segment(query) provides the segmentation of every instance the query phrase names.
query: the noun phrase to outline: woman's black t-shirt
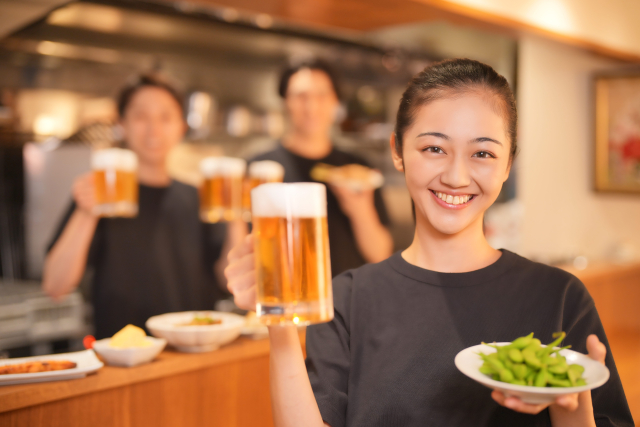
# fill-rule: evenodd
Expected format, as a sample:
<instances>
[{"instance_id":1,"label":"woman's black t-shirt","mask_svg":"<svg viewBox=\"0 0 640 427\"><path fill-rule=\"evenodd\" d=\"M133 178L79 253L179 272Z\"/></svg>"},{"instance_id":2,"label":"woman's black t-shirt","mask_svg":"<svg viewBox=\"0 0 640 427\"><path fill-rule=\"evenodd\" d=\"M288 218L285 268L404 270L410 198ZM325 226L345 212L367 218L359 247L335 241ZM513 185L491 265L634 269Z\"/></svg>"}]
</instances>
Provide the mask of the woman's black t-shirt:
<instances>
[{"instance_id":1,"label":"woman's black t-shirt","mask_svg":"<svg viewBox=\"0 0 640 427\"><path fill-rule=\"evenodd\" d=\"M148 317L164 313L193 310L213 310L215 301L225 295L218 285L213 272L213 265L220 255L226 231L224 224L206 224L201 222L198 215L199 205L197 190L188 185L174 181L167 187L139 186L139 215L133 218L100 218L91 245L87 264L93 271L91 294L94 311L95 334L98 339L110 336L129 323L143 328ZM59 238L75 208L73 202L61 223L50 245L49 250Z\"/></svg>"},{"instance_id":2,"label":"woman's black t-shirt","mask_svg":"<svg viewBox=\"0 0 640 427\"><path fill-rule=\"evenodd\" d=\"M332 274L335 276L349 269L356 268L366 263L357 246L354 233L349 219L342 211L334 194L328 188L327 193L327 216ZM321 159L309 159L295 154L280 145L276 149L253 158L249 161L272 160L281 164L285 170L284 182L313 182L309 172L320 162L334 166L342 166L350 164L358 164L369 166L366 162L358 157L334 148L327 156ZM374 193L374 204L380 220L383 225L388 226L390 222L380 190L378 188Z\"/></svg>"},{"instance_id":3,"label":"woman's black t-shirt","mask_svg":"<svg viewBox=\"0 0 640 427\"><path fill-rule=\"evenodd\" d=\"M607 383L591 392L597 426L632 426L633 422L611 351L593 301L583 284L572 275L559 269L532 262L504 249L499 260L486 268L466 273L436 273L407 263L398 252L381 263L367 265L334 278L335 319L328 323L307 328L307 368L313 390L324 420L333 427L490 426L551 426L548 409L537 415L520 414L500 406L490 397L490 390L463 375L455 367L454 358L460 350L483 342L509 341L532 332L544 343L552 341L552 332L567 331L566 345L571 344L573 349L585 353L587 336L594 333L607 347L606 364L612 373Z\"/></svg>"}]
</instances>

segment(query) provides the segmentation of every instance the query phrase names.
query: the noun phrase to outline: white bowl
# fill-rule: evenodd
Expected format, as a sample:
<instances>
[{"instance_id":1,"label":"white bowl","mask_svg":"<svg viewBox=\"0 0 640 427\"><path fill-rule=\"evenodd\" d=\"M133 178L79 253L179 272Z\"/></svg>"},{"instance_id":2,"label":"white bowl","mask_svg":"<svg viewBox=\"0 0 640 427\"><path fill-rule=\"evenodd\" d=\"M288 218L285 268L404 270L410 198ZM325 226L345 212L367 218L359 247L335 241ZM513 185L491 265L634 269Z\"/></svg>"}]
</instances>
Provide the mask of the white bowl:
<instances>
[{"instance_id":1,"label":"white bowl","mask_svg":"<svg viewBox=\"0 0 640 427\"><path fill-rule=\"evenodd\" d=\"M193 311L191 312L169 313L152 317L147 320L146 327L154 336L167 339L168 344L180 351L195 353L212 351L236 339L240 334L245 322L244 317L236 314L212 311ZM178 326L190 322L195 316L202 317L209 317L222 320L222 323L213 325Z\"/></svg>"},{"instance_id":2,"label":"white bowl","mask_svg":"<svg viewBox=\"0 0 640 427\"><path fill-rule=\"evenodd\" d=\"M152 361L163 349L168 342L164 339L160 338L146 337L146 340L153 344L146 347L122 348L114 348L109 346L111 338L102 339L94 342L93 347L94 351L98 353L105 362L110 365L117 366L131 367Z\"/></svg>"},{"instance_id":3,"label":"white bowl","mask_svg":"<svg viewBox=\"0 0 640 427\"><path fill-rule=\"evenodd\" d=\"M514 396L520 398L523 402L533 404L542 404L551 402L561 395L576 393L596 388L606 383L610 375L608 368L602 364L581 353L566 349L559 352L562 356L566 357L568 364L581 364L585 369L583 376L587 383L585 386L561 388L557 387L541 387L514 385L494 380L478 371L483 363L479 353L489 354L497 350L487 345L481 344L460 351L455 358L455 365L462 373L476 381L492 389L501 391L506 396ZM498 346L506 345L510 343L497 343Z\"/></svg>"}]
</instances>

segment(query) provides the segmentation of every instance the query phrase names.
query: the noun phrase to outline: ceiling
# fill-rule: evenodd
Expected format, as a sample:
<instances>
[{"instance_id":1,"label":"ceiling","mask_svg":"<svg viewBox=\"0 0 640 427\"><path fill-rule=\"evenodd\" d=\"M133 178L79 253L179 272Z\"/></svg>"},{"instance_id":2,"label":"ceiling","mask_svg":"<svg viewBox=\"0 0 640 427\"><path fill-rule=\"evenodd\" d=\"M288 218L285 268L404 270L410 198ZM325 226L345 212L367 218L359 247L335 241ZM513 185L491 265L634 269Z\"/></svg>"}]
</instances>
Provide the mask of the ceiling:
<instances>
[{"instance_id":1,"label":"ceiling","mask_svg":"<svg viewBox=\"0 0 640 427\"><path fill-rule=\"evenodd\" d=\"M6 37L15 31L32 23L46 16L49 12L58 7L68 3L68 0L0 0L0 38Z\"/></svg>"}]
</instances>

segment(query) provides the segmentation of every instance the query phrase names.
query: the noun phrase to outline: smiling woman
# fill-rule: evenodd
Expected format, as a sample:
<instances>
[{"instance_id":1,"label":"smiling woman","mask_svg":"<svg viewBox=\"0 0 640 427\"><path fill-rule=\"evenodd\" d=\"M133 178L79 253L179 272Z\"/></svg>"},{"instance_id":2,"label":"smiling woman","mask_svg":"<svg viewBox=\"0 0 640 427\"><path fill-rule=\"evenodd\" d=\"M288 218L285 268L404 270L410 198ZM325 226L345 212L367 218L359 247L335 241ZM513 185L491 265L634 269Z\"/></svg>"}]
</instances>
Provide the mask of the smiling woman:
<instances>
[{"instance_id":1,"label":"smiling woman","mask_svg":"<svg viewBox=\"0 0 640 427\"><path fill-rule=\"evenodd\" d=\"M596 426L633 426L622 387L594 303L581 281L566 272L528 260L506 250L496 250L489 245L483 233L483 216L490 205L494 203L509 172L516 150L516 103L505 79L488 66L472 60L458 59L432 64L412 80L401 101L396 130L390 141L394 166L403 173L415 206L416 226L413 243L405 250L381 262L345 272L333 280L335 317L331 322L307 328L307 361L303 362L295 329L271 326L271 386L276 426L412 426L416 425L486 426ZM546 341L558 330L567 331L567 344L609 368L612 377L601 388L576 394L564 394L551 403L535 405L482 388L455 370L454 357L461 350L484 341L509 341L532 331ZM255 305L255 281L251 274L252 249L250 240L230 253L230 263L226 273L237 302L247 308Z\"/></svg>"}]
</instances>

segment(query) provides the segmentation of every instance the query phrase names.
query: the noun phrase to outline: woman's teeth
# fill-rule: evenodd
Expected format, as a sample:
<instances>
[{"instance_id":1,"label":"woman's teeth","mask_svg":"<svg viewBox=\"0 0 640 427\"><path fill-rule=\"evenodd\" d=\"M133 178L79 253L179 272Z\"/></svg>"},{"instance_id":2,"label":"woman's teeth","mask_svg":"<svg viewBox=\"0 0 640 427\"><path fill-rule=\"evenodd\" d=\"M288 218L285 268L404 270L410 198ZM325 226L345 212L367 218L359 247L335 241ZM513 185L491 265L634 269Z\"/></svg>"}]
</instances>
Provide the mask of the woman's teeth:
<instances>
[{"instance_id":1,"label":"woman's teeth","mask_svg":"<svg viewBox=\"0 0 640 427\"><path fill-rule=\"evenodd\" d=\"M474 195L454 196L439 192L435 192L436 196L445 202L449 204L457 205L467 203L473 196Z\"/></svg>"}]
</instances>

